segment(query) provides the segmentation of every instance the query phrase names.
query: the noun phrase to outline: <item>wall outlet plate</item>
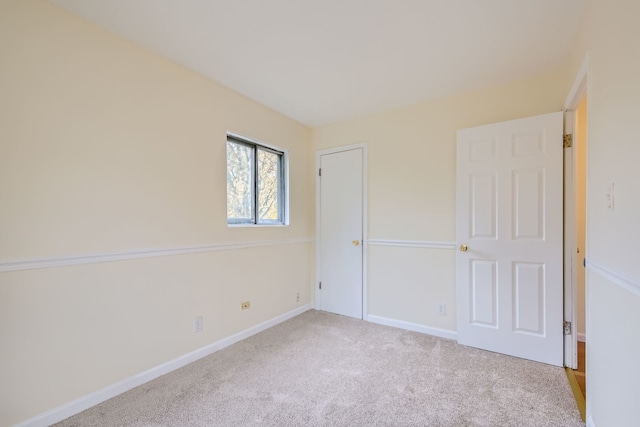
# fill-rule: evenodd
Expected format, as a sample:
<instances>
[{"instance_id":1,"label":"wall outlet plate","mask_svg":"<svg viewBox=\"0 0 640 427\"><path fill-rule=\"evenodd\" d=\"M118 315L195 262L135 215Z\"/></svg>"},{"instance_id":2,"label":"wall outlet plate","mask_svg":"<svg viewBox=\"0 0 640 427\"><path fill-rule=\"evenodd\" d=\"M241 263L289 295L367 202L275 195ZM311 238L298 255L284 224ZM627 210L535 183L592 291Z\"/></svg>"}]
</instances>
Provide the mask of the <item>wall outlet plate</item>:
<instances>
[{"instance_id":1,"label":"wall outlet plate","mask_svg":"<svg viewBox=\"0 0 640 427\"><path fill-rule=\"evenodd\" d=\"M197 316L196 318L195 316L193 323L194 333L197 333L202 332L203 328L203 317L201 316Z\"/></svg>"}]
</instances>

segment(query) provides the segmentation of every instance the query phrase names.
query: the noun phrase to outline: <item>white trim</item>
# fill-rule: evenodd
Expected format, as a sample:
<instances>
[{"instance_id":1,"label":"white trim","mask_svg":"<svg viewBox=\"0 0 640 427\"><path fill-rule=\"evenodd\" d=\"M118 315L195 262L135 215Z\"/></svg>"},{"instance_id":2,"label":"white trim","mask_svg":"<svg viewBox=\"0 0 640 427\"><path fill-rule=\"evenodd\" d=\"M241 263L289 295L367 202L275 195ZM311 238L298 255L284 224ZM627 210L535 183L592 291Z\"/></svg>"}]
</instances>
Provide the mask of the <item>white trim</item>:
<instances>
[{"instance_id":1,"label":"white trim","mask_svg":"<svg viewBox=\"0 0 640 427\"><path fill-rule=\"evenodd\" d=\"M363 142L349 145L341 146L318 150L316 153L316 158L321 155L330 154L358 149L366 149L367 143Z\"/></svg>"},{"instance_id":2,"label":"white trim","mask_svg":"<svg viewBox=\"0 0 640 427\"><path fill-rule=\"evenodd\" d=\"M576 221L576 216L575 153L574 146L563 149L563 185L564 189L563 246L563 279L564 283L563 300L564 313L563 320L569 322L577 329L577 286ZM572 369L578 369L578 359L576 335L565 335L563 340L564 350L564 365ZM564 112L564 134L573 134L575 115L575 110L569 110Z\"/></svg>"},{"instance_id":3,"label":"white trim","mask_svg":"<svg viewBox=\"0 0 640 427\"><path fill-rule=\"evenodd\" d=\"M413 331L451 340L457 340L457 332L455 331L442 329L404 321L387 318L375 315L369 315L368 320L369 322L398 328Z\"/></svg>"},{"instance_id":4,"label":"white trim","mask_svg":"<svg viewBox=\"0 0 640 427\"><path fill-rule=\"evenodd\" d=\"M429 249L441 249L456 250L456 243L454 242L421 241L407 240L399 240L377 239L368 239L368 244L372 246L380 246L403 247L428 248Z\"/></svg>"},{"instance_id":5,"label":"white trim","mask_svg":"<svg viewBox=\"0 0 640 427\"><path fill-rule=\"evenodd\" d=\"M363 320L368 320L368 280L367 276L368 228L368 157L367 142L362 143L336 147L316 151L316 166L314 172L316 179L316 248L315 261L316 271L314 287L315 289L314 298L314 308L321 311L320 300L320 293L319 288L321 265L320 255L321 251L320 244L320 185L321 181L317 171L320 169L322 155L331 154L347 151L362 149L362 182L363 186L362 203L362 281L362 316Z\"/></svg>"},{"instance_id":6,"label":"white trim","mask_svg":"<svg viewBox=\"0 0 640 427\"><path fill-rule=\"evenodd\" d=\"M637 296L640 296L640 278L634 277L624 271L616 270L613 268L595 260L589 256L586 261L586 267L589 271L593 271L602 277L607 279L613 283Z\"/></svg>"},{"instance_id":7,"label":"white trim","mask_svg":"<svg viewBox=\"0 0 640 427\"><path fill-rule=\"evenodd\" d=\"M368 182L368 152L366 143L362 143L363 165L363 177L362 212L363 216L362 221L362 227L363 265L362 275L363 285L363 320L368 321L368 259L367 255L368 251Z\"/></svg>"},{"instance_id":8,"label":"white trim","mask_svg":"<svg viewBox=\"0 0 640 427\"><path fill-rule=\"evenodd\" d=\"M566 155L571 157L564 160L565 169L564 174L564 203L565 207L564 230L564 296L564 321L571 321L573 325L577 325L577 264L575 223L575 182L574 178L576 165L575 152L573 148L564 149ZM564 104L565 115L564 120L564 132L575 134L575 112L583 98L587 94L590 63L590 54L587 52ZM564 365L575 370L578 366L577 345L577 334L566 335L564 341ZM588 230L588 216L586 226ZM588 233L585 237L588 241Z\"/></svg>"},{"instance_id":9,"label":"white trim","mask_svg":"<svg viewBox=\"0 0 640 427\"><path fill-rule=\"evenodd\" d=\"M249 337L312 309L311 304L308 304L278 316L233 335L189 353L121 381L74 400L63 405L14 425L13 427L34 427L47 426L65 419L134 388L216 352Z\"/></svg>"},{"instance_id":10,"label":"white trim","mask_svg":"<svg viewBox=\"0 0 640 427\"><path fill-rule=\"evenodd\" d=\"M180 247L157 249L140 249L118 252L90 254L86 255L76 255L57 257L51 257L33 258L17 260L0 260L0 272L46 268L74 265L88 264L164 256L170 256L211 252L232 250L289 244L295 244L312 242L313 238L296 238L294 239L288 239L214 244Z\"/></svg>"},{"instance_id":11,"label":"white trim","mask_svg":"<svg viewBox=\"0 0 640 427\"><path fill-rule=\"evenodd\" d=\"M579 104L587 90L588 84L588 74L590 59L589 60L590 54L587 52L575 79L571 89L565 101L564 106L564 110L574 110Z\"/></svg>"},{"instance_id":12,"label":"white trim","mask_svg":"<svg viewBox=\"0 0 640 427\"><path fill-rule=\"evenodd\" d=\"M581 342L585 342L586 344L586 334L581 333L577 333L577 341Z\"/></svg>"},{"instance_id":13,"label":"white trim","mask_svg":"<svg viewBox=\"0 0 640 427\"><path fill-rule=\"evenodd\" d=\"M315 178L315 205L316 209L315 216L315 234L316 238L315 241L315 280L313 285L315 290L313 294L314 298L314 308L321 311L319 283L320 285L320 253L321 249L320 244L320 234L321 230L320 223L320 194L321 190L320 183L320 177L321 153L316 151L316 159L314 172Z\"/></svg>"}]
</instances>

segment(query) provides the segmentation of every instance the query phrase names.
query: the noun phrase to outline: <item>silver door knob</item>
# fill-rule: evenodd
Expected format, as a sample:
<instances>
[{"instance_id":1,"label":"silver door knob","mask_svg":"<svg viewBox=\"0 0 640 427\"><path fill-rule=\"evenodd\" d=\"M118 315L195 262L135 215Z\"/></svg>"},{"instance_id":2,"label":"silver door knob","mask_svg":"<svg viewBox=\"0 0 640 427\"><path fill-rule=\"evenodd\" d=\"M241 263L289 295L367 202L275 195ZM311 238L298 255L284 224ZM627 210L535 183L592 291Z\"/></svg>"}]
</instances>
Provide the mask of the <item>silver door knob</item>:
<instances>
[{"instance_id":1,"label":"silver door knob","mask_svg":"<svg viewBox=\"0 0 640 427\"><path fill-rule=\"evenodd\" d=\"M468 250L468 246L465 244L461 244L459 249L463 252L467 252Z\"/></svg>"}]
</instances>

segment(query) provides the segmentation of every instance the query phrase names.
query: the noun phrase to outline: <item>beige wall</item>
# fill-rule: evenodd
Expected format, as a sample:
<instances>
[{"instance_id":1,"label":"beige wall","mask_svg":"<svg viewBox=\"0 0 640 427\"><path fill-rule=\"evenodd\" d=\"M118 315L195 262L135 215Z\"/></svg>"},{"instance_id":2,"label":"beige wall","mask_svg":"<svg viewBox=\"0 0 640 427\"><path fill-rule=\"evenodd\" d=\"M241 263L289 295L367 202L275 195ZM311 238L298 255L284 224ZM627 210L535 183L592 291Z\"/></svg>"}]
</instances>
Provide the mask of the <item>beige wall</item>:
<instances>
[{"instance_id":1,"label":"beige wall","mask_svg":"<svg viewBox=\"0 0 640 427\"><path fill-rule=\"evenodd\" d=\"M554 73L417 105L362 119L313 129L314 150L363 142L368 143L368 236L370 240L412 240L424 242L455 242L455 186L456 130L463 128L557 111L561 110L566 93L567 78L564 70ZM456 331L455 269L455 252L450 249L432 249L370 245L368 253L368 314L427 327ZM437 315L436 309L439 302L447 305L447 316Z\"/></svg>"},{"instance_id":2,"label":"beige wall","mask_svg":"<svg viewBox=\"0 0 640 427\"><path fill-rule=\"evenodd\" d=\"M66 13L45 1L1 0L0 13L0 263L14 260L253 241L275 240L276 246L0 273L0 426L10 425L56 407L309 303L313 265L313 158L310 129L175 64ZM291 227L228 228L226 224L225 134L229 129L290 151ZM204 317L204 332L194 335L192 321L197 314ZM240 301L251 300L251 310L240 312ZM276 244L293 239L299 243Z\"/></svg>"},{"instance_id":3,"label":"beige wall","mask_svg":"<svg viewBox=\"0 0 640 427\"><path fill-rule=\"evenodd\" d=\"M640 114L640 50L638 44L640 33L637 18L640 14L640 3L633 0L589 0L581 29L571 56L572 75L576 74L585 56L589 51L588 100L587 233L587 263L591 266L587 274L586 298L587 302L587 413L593 426L601 427L638 425L640 395L640 341L638 335L640 328L640 267L637 244L640 238L640 190L637 167L640 156L637 127ZM615 205L612 211L607 206L606 189L615 182Z\"/></svg>"}]
</instances>

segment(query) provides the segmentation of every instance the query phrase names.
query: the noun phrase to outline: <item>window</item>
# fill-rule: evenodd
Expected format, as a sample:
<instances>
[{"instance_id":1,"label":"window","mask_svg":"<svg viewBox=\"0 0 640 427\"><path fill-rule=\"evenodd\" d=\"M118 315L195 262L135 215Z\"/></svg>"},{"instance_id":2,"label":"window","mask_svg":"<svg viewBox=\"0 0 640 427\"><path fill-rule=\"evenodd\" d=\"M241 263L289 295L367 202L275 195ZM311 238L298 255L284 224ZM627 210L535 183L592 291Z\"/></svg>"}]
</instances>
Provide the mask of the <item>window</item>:
<instances>
[{"instance_id":1,"label":"window","mask_svg":"<svg viewBox=\"0 0 640 427\"><path fill-rule=\"evenodd\" d=\"M286 153L228 133L227 140L227 224L283 225L287 223L285 209L285 185Z\"/></svg>"}]
</instances>

